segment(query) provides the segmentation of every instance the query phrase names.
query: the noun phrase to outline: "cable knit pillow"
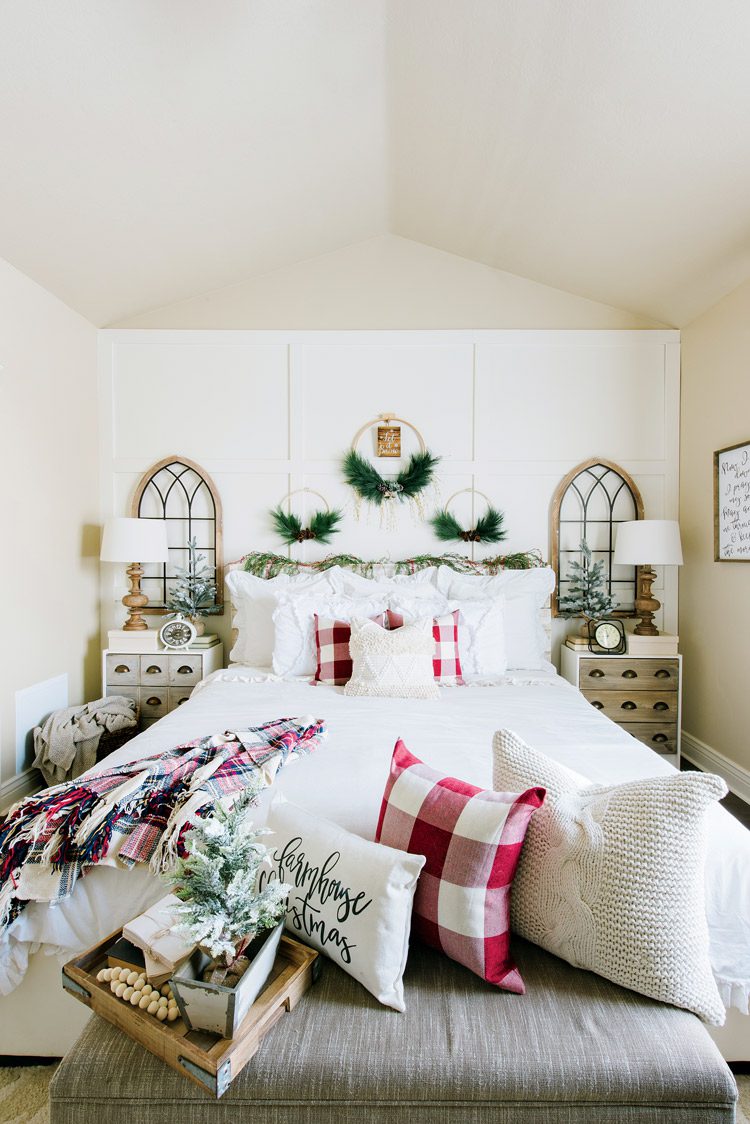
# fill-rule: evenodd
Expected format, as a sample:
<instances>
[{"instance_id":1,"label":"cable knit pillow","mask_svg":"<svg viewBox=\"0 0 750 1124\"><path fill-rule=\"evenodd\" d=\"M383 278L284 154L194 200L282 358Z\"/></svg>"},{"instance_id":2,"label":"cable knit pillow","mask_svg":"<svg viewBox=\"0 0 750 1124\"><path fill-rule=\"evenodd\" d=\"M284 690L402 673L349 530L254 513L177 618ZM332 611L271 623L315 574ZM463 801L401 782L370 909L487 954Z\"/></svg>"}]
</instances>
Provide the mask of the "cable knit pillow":
<instances>
[{"instance_id":1,"label":"cable knit pillow","mask_svg":"<svg viewBox=\"0 0 750 1124\"><path fill-rule=\"evenodd\" d=\"M344 694L395 697L435 698L439 696L439 690L433 678L433 659L435 644L433 636L433 622L430 617L393 631L386 631L370 620L352 620L350 647L353 666L352 676L344 689Z\"/></svg>"},{"instance_id":2,"label":"cable knit pillow","mask_svg":"<svg viewBox=\"0 0 750 1124\"><path fill-rule=\"evenodd\" d=\"M329 617L319 616L316 612L314 616L316 655L317 664L313 682L340 686L348 682L352 674L352 662L350 650L351 622L338 620ZM387 627L387 613L383 612L371 618L381 627Z\"/></svg>"},{"instance_id":3,"label":"cable knit pillow","mask_svg":"<svg viewBox=\"0 0 750 1124\"><path fill-rule=\"evenodd\" d=\"M596 972L615 983L664 1002L693 1011L709 1024L722 1025L725 1015L709 962L709 936L705 913L704 858L704 822L707 808L728 791L721 777L691 771L647 778L616 785L579 788L566 770L507 730L495 733L493 785L497 791L539 783L547 789L547 800L530 824L513 888L512 927L516 932L576 966Z\"/></svg>"},{"instance_id":4,"label":"cable knit pillow","mask_svg":"<svg viewBox=\"0 0 750 1124\"><path fill-rule=\"evenodd\" d=\"M440 774L412 755L400 739L395 746L375 838L391 847L427 857L414 900L413 929L416 935L497 987L523 994L524 984L510 954L510 892L528 823L544 798L544 790L535 786L522 793L500 793L481 789L455 778Z\"/></svg>"},{"instance_id":5,"label":"cable knit pillow","mask_svg":"<svg viewBox=\"0 0 750 1124\"><path fill-rule=\"evenodd\" d=\"M433 676L436 681L448 685L463 685L462 669L460 653L460 640L463 622L461 610L456 610L433 618L434 651L433 656ZM392 630L402 628L405 622L403 615L389 608L386 614L387 627Z\"/></svg>"}]
</instances>

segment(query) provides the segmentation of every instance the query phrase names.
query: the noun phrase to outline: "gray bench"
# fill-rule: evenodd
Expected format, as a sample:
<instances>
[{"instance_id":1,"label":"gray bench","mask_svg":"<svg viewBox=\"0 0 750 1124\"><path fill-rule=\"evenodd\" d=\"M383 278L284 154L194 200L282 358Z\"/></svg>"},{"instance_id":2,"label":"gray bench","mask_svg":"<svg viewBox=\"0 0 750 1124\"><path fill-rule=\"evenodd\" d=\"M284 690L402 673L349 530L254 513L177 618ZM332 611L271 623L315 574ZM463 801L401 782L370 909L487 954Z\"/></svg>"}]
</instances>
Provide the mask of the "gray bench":
<instances>
[{"instance_id":1,"label":"gray bench","mask_svg":"<svg viewBox=\"0 0 750 1124\"><path fill-rule=\"evenodd\" d=\"M524 997L498 991L439 954L416 945L412 950L405 979L407 1010L403 1015L382 1008L358 984L326 960L320 981L268 1034L260 1050L218 1102L107 1023L94 1016L54 1076L51 1088L51 1124L279 1124L458 1124L607 1124L621 1121L660 1124L723 1124L735 1120L735 1080L703 1026L694 1015L646 999L572 967L535 947L516 940L514 947L528 990Z\"/></svg>"}]
</instances>

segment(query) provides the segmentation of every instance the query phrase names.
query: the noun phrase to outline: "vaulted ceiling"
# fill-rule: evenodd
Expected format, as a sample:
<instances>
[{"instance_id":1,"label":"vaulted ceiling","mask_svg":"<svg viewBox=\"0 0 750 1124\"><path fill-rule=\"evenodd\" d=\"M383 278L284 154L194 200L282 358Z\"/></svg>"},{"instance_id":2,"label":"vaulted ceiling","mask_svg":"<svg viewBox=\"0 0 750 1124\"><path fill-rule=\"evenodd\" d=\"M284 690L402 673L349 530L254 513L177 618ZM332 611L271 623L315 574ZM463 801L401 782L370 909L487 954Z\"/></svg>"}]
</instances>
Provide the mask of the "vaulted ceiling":
<instances>
[{"instance_id":1,"label":"vaulted ceiling","mask_svg":"<svg viewBox=\"0 0 750 1124\"><path fill-rule=\"evenodd\" d=\"M386 231L665 322L683 324L750 275L750 6L743 0L327 0L0 0L0 254L99 325L261 274Z\"/></svg>"}]
</instances>

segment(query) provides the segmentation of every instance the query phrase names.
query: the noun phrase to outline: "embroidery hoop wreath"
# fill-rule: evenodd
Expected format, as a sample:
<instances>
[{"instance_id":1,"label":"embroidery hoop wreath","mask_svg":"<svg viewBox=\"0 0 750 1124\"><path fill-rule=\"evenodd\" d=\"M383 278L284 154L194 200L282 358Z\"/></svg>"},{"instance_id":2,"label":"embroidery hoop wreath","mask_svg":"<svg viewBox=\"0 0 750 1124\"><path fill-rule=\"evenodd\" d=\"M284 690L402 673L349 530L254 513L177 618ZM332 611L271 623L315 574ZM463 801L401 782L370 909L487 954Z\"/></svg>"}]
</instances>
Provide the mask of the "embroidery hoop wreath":
<instances>
[{"instance_id":1,"label":"embroidery hoop wreath","mask_svg":"<svg viewBox=\"0 0 750 1124\"><path fill-rule=\"evenodd\" d=\"M485 493L471 487L457 490L450 496L442 509L436 511L429 521L437 538L442 541L456 541L468 544L495 543L502 541L507 537L507 531L504 527L504 513L494 507ZM477 519L473 527L467 530L463 529L456 518L448 510L450 504L458 496L467 492L484 499L487 505L487 511Z\"/></svg>"},{"instance_id":2,"label":"embroidery hoop wreath","mask_svg":"<svg viewBox=\"0 0 750 1124\"><path fill-rule=\"evenodd\" d=\"M332 535L338 533L340 529L338 525L344 517L339 509L332 509L322 494L310 488L304 487L289 492L270 513L274 529L286 546L312 541L328 545ZM306 527L302 522L291 510L285 512L282 506L290 501L293 496L302 493L307 493L317 497L322 501L325 510L316 510Z\"/></svg>"},{"instance_id":3,"label":"embroidery hoop wreath","mask_svg":"<svg viewBox=\"0 0 750 1124\"><path fill-rule=\"evenodd\" d=\"M434 483L434 473L440 459L429 451L421 433L414 424L393 414L383 414L366 423L356 433L349 451L344 458L342 467L345 481L355 493L355 518L360 519L362 501L379 508L382 527L384 519L389 530L395 528L396 510L394 501L409 503L419 519L424 519L423 493ZM419 451L411 455L405 467L392 479L384 478L376 467L359 454L357 447L365 433L375 426L397 422L410 428L418 440Z\"/></svg>"}]
</instances>

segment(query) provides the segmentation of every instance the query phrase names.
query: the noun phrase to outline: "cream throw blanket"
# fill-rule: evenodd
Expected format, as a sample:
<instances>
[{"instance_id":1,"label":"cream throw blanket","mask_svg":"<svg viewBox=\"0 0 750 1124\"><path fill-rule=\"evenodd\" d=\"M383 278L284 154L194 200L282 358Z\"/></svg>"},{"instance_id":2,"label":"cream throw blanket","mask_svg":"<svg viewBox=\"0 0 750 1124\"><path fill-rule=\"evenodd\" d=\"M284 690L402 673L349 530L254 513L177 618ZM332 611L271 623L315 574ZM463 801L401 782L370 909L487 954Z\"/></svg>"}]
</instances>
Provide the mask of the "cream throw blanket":
<instances>
[{"instance_id":1,"label":"cream throw blanket","mask_svg":"<svg viewBox=\"0 0 750 1124\"><path fill-rule=\"evenodd\" d=\"M35 754L34 767L40 769L48 785L60 784L76 777L94 765L100 740L105 732L113 734L137 726L137 706L134 700L121 696L111 696L83 705L59 710L50 715L41 726L35 728L33 732Z\"/></svg>"}]
</instances>

